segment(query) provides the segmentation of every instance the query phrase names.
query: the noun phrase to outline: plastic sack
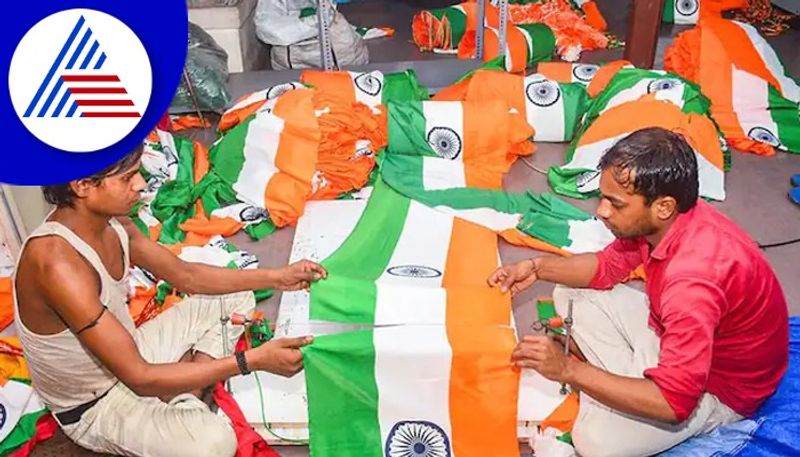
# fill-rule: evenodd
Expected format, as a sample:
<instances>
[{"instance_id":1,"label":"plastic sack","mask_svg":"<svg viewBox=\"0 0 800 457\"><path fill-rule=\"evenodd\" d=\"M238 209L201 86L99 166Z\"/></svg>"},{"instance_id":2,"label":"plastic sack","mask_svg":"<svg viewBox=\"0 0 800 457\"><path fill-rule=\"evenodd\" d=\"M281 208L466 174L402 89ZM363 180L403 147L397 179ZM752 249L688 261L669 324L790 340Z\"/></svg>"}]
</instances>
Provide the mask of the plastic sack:
<instances>
[{"instance_id":1,"label":"plastic sack","mask_svg":"<svg viewBox=\"0 0 800 457\"><path fill-rule=\"evenodd\" d=\"M337 12L329 30L329 34L335 62L340 67L364 65L369 63L369 51L363 39L347 21L343 15ZM319 68L321 64L321 51L316 31L312 38L290 46L273 46L271 52L272 69L277 70L304 68Z\"/></svg>"},{"instance_id":2,"label":"plastic sack","mask_svg":"<svg viewBox=\"0 0 800 457\"><path fill-rule=\"evenodd\" d=\"M288 46L316 38L318 34L317 14L308 14L304 12L317 8L316 0L259 0L256 9L254 19L257 37L265 43L275 46ZM326 20L330 23L333 18L335 10L329 8Z\"/></svg>"},{"instance_id":3,"label":"plastic sack","mask_svg":"<svg viewBox=\"0 0 800 457\"><path fill-rule=\"evenodd\" d=\"M202 111L211 111L221 113L231 100L227 85L228 71L227 54L206 31L196 24L189 23L188 48L185 69L191 82L198 106L194 104L192 95L183 76L169 110L170 114L196 112L198 108Z\"/></svg>"}]
</instances>

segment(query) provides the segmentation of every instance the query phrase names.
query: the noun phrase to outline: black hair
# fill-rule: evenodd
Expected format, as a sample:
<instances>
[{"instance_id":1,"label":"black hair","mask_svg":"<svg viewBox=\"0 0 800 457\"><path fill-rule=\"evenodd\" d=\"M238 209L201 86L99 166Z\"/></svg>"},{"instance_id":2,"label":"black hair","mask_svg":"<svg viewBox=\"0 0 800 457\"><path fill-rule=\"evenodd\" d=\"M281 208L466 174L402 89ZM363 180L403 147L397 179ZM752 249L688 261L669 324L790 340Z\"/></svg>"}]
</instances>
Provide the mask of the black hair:
<instances>
[{"instance_id":1,"label":"black hair","mask_svg":"<svg viewBox=\"0 0 800 457\"><path fill-rule=\"evenodd\" d=\"M636 131L618 142L606 152L599 162L601 171L612 167L616 181L625 186L632 184L634 192L643 196L649 206L656 198L668 196L676 200L678 213L684 213L696 206L699 190L697 158L693 150L682 135L659 127L653 127ZM634 178L631 184L630 180L631 174Z\"/></svg>"},{"instance_id":2,"label":"black hair","mask_svg":"<svg viewBox=\"0 0 800 457\"><path fill-rule=\"evenodd\" d=\"M99 184L105 178L117 175L127 170L138 162L143 152L143 145L139 145L138 147L118 161L102 170L83 179L88 180L95 184ZM42 186L44 197L47 202L58 207L73 207L75 201L77 196L72 189L69 182L66 183Z\"/></svg>"}]
</instances>

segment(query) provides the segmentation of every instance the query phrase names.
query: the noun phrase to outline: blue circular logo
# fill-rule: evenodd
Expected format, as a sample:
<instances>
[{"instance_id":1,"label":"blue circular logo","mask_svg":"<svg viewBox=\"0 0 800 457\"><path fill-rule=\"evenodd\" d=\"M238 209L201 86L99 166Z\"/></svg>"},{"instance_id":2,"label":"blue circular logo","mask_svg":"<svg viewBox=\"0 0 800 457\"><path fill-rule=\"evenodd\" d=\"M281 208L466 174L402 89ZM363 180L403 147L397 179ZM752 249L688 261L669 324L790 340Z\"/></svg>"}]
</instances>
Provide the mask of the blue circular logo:
<instances>
[{"instance_id":1,"label":"blue circular logo","mask_svg":"<svg viewBox=\"0 0 800 457\"><path fill-rule=\"evenodd\" d=\"M15 12L14 20L5 22L0 57L8 71L8 87L0 104L6 142L0 176L0 182L23 185L42 185L60 183L90 175L112 164L137 147L167 111L179 82L187 52L188 20L185 1L158 2L147 0L135 2L108 2L96 0L50 2L35 0Z\"/></svg>"}]
</instances>

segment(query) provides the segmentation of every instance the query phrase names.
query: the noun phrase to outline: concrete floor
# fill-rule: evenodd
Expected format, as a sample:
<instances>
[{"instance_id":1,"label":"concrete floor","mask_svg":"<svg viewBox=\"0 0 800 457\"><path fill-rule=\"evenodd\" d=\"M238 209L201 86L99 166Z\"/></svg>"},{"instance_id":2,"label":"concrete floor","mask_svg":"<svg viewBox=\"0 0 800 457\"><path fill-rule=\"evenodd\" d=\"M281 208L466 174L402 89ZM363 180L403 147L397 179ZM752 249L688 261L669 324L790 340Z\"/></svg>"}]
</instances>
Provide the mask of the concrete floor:
<instances>
[{"instance_id":1,"label":"concrete floor","mask_svg":"<svg viewBox=\"0 0 800 457\"><path fill-rule=\"evenodd\" d=\"M800 237L800 207L791 204L787 197L790 175L800 173L800 155L781 154L768 158L734 152L732 170L727 176L726 188L728 195L727 201L714 204L740 225L759 243L772 243ZM368 41L372 63L387 63L386 68L396 66L390 62L445 60L453 57L419 52L410 39L410 19L417 9L406 2L383 0L372 0L342 5L341 10L354 25L393 26L397 32L395 37ZM800 275L795 261L800 261L800 244L766 250L767 254L783 285L792 315L800 315ZM253 243L242 233L231 239L237 246L258 255L262 267L284 266L288 260L294 233L294 228L285 228L259 243ZM514 312L520 335L526 334L536 316L532 301L538 297L551 295L553 284L539 283L514 300ZM505 188L511 191L529 190L540 192L549 190L546 177L518 161L506 177ZM770 40L792 76L800 78L800 31L794 30ZM609 30L624 40L630 0L610 0L597 2L609 23ZM41 445L33 452L32 456L80 456L95 455L78 449L60 433L55 439ZM275 75L263 73L231 75L231 91L235 98L243 93L268 86ZM534 166L541 169L564 162L565 144L539 144L533 159ZM501 258L506 263L541 254L534 251L508 245L501 241ZM686 28L664 25L660 32L656 68L660 67L664 51L674 36ZM622 58L622 50L585 52L580 61L597 63ZM278 452L284 457L305 457L309 453L305 446L278 447ZM276 317L280 293L259 305L273 321ZM453 61L441 70L445 73L456 73L470 65L466 62ZM572 201L584 210L593 211L596 200ZM530 456L529 449L522 447L521 456ZM424 85L431 75L420 75ZM426 61L423 65L427 71L431 68ZM213 136L203 135L207 140Z\"/></svg>"}]
</instances>

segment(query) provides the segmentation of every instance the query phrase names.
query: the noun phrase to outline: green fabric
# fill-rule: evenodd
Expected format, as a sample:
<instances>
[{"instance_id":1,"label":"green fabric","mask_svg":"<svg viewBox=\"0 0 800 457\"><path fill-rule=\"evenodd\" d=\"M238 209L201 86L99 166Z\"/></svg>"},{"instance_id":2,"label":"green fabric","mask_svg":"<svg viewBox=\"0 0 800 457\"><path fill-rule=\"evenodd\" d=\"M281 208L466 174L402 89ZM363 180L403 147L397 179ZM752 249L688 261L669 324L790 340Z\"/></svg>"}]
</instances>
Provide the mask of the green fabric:
<instances>
[{"instance_id":1,"label":"green fabric","mask_svg":"<svg viewBox=\"0 0 800 457\"><path fill-rule=\"evenodd\" d=\"M408 103L389 103L388 108L388 130L389 148L393 153L415 155L421 154L432 157L437 156L427 141L425 130L425 120L422 102L412 102Z\"/></svg>"},{"instance_id":2,"label":"green fabric","mask_svg":"<svg viewBox=\"0 0 800 457\"><path fill-rule=\"evenodd\" d=\"M569 141L573 139L582 119L592 102L584 85L579 83L559 83L564 102L564 140Z\"/></svg>"},{"instance_id":3,"label":"green fabric","mask_svg":"<svg viewBox=\"0 0 800 457\"><path fill-rule=\"evenodd\" d=\"M311 457L383 457L378 412L378 393L375 378L375 353L373 343L373 333L370 329L336 334L317 336L312 344L302 348L307 393Z\"/></svg>"},{"instance_id":4,"label":"green fabric","mask_svg":"<svg viewBox=\"0 0 800 457\"><path fill-rule=\"evenodd\" d=\"M774 87L770 85L768 97L768 107L771 116L778 128L777 136L780 142L779 149L790 152L796 153L800 153L800 105L784 98Z\"/></svg>"},{"instance_id":5,"label":"green fabric","mask_svg":"<svg viewBox=\"0 0 800 457\"><path fill-rule=\"evenodd\" d=\"M552 30L547 25L540 23L532 24L519 24L515 26L531 37L532 49L529 48L529 53L527 66L531 66L534 63L544 61L550 61L555 50L556 38Z\"/></svg>"},{"instance_id":6,"label":"green fabric","mask_svg":"<svg viewBox=\"0 0 800 457\"><path fill-rule=\"evenodd\" d=\"M307 7L300 10L300 16L299 16L301 19L312 16L316 15L317 11L316 7Z\"/></svg>"},{"instance_id":7,"label":"green fabric","mask_svg":"<svg viewBox=\"0 0 800 457\"><path fill-rule=\"evenodd\" d=\"M48 413L47 408L36 412L23 415L12 431L0 444L0 456L5 456L10 454L28 442L36 433L36 423L43 415Z\"/></svg>"},{"instance_id":8,"label":"green fabric","mask_svg":"<svg viewBox=\"0 0 800 457\"><path fill-rule=\"evenodd\" d=\"M662 18L662 23L674 23L675 7L675 0L664 0L664 6Z\"/></svg>"},{"instance_id":9,"label":"green fabric","mask_svg":"<svg viewBox=\"0 0 800 457\"><path fill-rule=\"evenodd\" d=\"M310 319L336 322L359 323L374 323L376 289L375 282L383 273L387 267L403 228L410 200L392 189L381 181L378 180L362 216L351 233L342 245L322 263L329 275L325 281L316 282L311 285L310 308ZM373 233L382 233L381 237L376 237ZM363 252L370 252L370 256L364 256Z\"/></svg>"},{"instance_id":10,"label":"green fabric","mask_svg":"<svg viewBox=\"0 0 800 457\"><path fill-rule=\"evenodd\" d=\"M555 308L554 303L552 299L545 300L541 299L537 301L537 306L538 320L544 320L549 319L557 315Z\"/></svg>"},{"instance_id":11,"label":"green fabric","mask_svg":"<svg viewBox=\"0 0 800 457\"><path fill-rule=\"evenodd\" d=\"M417 76L413 69L409 69L402 72L386 74L384 77L384 85L382 93L382 102L385 106L391 102L398 102L418 100L426 100L430 99L428 90L419 84Z\"/></svg>"},{"instance_id":12,"label":"green fabric","mask_svg":"<svg viewBox=\"0 0 800 457\"><path fill-rule=\"evenodd\" d=\"M456 7L459 5L454 5L449 7L438 9L433 9L429 12L441 22L446 16L450 25L452 49L457 49L462 39L466 32L467 16L463 10Z\"/></svg>"}]
</instances>

